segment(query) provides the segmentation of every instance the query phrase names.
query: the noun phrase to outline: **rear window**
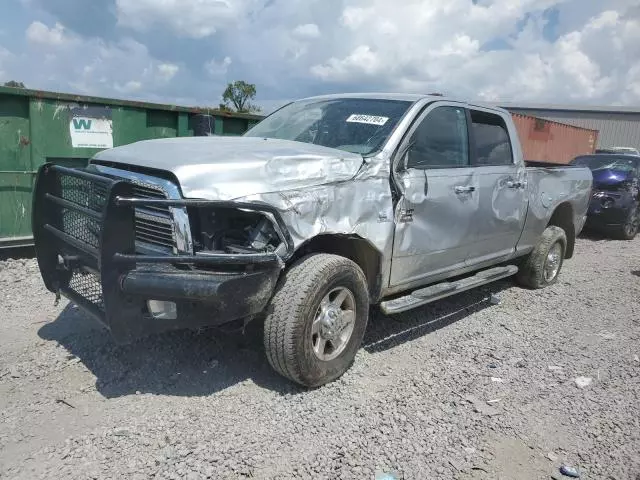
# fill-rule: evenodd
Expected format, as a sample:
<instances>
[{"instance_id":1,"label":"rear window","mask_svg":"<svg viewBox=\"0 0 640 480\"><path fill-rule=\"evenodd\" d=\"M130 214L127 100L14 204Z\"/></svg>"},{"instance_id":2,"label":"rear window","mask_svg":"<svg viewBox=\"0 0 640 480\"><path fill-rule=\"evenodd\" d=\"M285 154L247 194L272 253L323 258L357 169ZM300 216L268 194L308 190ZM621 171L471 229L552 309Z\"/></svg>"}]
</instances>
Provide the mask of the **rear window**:
<instances>
[{"instance_id":1,"label":"rear window","mask_svg":"<svg viewBox=\"0 0 640 480\"><path fill-rule=\"evenodd\" d=\"M498 115L472 110L470 110L471 115L473 135L475 140L476 152L475 164L480 166L497 165L509 165L513 164L513 155L508 132L504 120Z\"/></svg>"}]
</instances>

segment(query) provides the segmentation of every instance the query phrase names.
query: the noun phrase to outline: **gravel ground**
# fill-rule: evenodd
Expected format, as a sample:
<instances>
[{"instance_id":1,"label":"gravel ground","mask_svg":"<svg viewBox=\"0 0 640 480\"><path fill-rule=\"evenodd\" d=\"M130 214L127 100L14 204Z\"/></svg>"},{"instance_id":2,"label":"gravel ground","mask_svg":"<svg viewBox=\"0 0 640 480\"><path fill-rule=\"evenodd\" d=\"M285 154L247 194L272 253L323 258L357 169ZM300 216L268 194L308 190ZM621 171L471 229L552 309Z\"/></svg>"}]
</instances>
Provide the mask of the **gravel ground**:
<instances>
[{"instance_id":1,"label":"gravel ground","mask_svg":"<svg viewBox=\"0 0 640 480\"><path fill-rule=\"evenodd\" d=\"M153 337L128 346L116 346L105 331L70 304L53 305L53 296L44 290L34 259L0 261L0 478L121 478L146 479L325 478L372 479L375 472L396 472L405 478L516 479L553 478L562 462L577 467L585 479L640 479L640 239L630 243L583 237L577 244L576 257L565 264L559 284L541 291L525 291L506 281L393 318L372 312L370 327L354 367L340 380L314 391L301 390L272 373L263 355L258 324L243 338L235 334L179 332ZM492 293L501 299L499 306L489 300Z\"/></svg>"}]
</instances>

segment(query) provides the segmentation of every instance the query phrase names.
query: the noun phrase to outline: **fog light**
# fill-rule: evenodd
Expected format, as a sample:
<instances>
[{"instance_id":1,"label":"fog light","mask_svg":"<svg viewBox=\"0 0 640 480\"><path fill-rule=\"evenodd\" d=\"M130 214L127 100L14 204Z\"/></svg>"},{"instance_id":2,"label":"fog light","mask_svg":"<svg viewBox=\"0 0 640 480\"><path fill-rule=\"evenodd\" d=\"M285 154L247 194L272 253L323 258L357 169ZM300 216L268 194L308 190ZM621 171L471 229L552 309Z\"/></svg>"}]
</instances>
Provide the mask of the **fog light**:
<instances>
[{"instance_id":1,"label":"fog light","mask_svg":"<svg viewBox=\"0 0 640 480\"><path fill-rule=\"evenodd\" d=\"M157 319L161 319L174 320L177 318L177 308L175 302L162 301L154 300L147 300L147 306L149 311L153 318Z\"/></svg>"}]
</instances>

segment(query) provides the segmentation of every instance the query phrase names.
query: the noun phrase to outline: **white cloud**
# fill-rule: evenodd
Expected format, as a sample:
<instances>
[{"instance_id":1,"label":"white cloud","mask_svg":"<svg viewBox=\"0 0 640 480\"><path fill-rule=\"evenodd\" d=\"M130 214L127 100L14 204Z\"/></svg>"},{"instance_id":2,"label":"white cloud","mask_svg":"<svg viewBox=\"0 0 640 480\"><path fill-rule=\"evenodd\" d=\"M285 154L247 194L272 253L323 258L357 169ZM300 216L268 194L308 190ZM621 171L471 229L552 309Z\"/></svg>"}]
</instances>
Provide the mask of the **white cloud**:
<instances>
[{"instance_id":1,"label":"white cloud","mask_svg":"<svg viewBox=\"0 0 640 480\"><path fill-rule=\"evenodd\" d=\"M340 20L343 25L353 30L359 28L371 17L375 15L375 9L372 7L368 8L354 7L346 7L343 12Z\"/></svg>"},{"instance_id":2,"label":"white cloud","mask_svg":"<svg viewBox=\"0 0 640 480\"><path fill-rule=\"evenodd\" d=\"M219 62L214 59L210 60L204 63L204 68L211 77L216 77L223 76L227 73L228 69L232 62L231 58L227 56L223 60Z\"/></svg>"},{"instance_id":3,"label":"white cloud","mask_svg":"<svg viewBox=\"0 0 640 480\"><path fill-rule=\"evenodd\" d=\"M639 92L634 89L633 74L634 68L640 65L638 46L634 43L629 43L625 36L629 30L630 20L625 20L615 12L605 11L589 20L581 30L566 33L553 43L546 43L537 55L530 54L517 59L518 49L511 52L507 60L511 62L512 73L505 78L505 82L500 87L494 85L495 96L516 98L520 97L527 100L540 100L560 102L619 103L636 103L640 101Z\"/></svg>"},{"instance_id":4,"label":"white cloud","mask_svg":"<svg viewBox=\"0 0 640 480\"><path fill-rule=\"evenodd\" d=\"M0 62L6 61L12 58L13 54L7 49L0 45Z\"/></svg>"},{"instance_id":5,"label":"white cloud","mask_svg":"<svg viewBox=\"0 0 640 480\"><path fill-rule=\"evenodd\" d=\"M158 73L160 77L163 81L170 81L177 74L179 70L179 66L169 63L162 63L157 66Z\"/></svg>"},{"instance_id":6,"label":"white cloud","mask_svg":"<svg viewBox=\"0 0 640 480\"><path fill-rule=\"evenodd\" d=\"M312 23L307 24L299 25L293 30L293 35L297 37L302 38L311 39L320 37L320 32L319 28L316 24Z\"/></svg>"},{"instance_id":7,"label":"white cloud","mask_svg":"<svg viewBox=\"0 0 640 480\"><path fill-rule=\"evenodd\" d=\"M66 35L64 26L57 22L53 27L49 28L43 22L35 21L30 24L26 31L26 37L31 42L45 46L57 46L62 45L71 41L70 37Z\"/></svg>"},{"instance_id":8,"label":"white cloud","mask_svg":"<svg viewBox=\"0 0 640 480\"><path fill-rule=\"evenodd\" d=\"M6 76L6 69L9 63L13 57L12 53L4 47L0 46L0 81L4 82L10 80Z\"/></svg>"},{"instance_id":9,"label":"white cloud","mask_svg":"<svg viewBox=\"0 0 640 480\"><path fill-rule=\"evenodd\" d=\"M543 11L554 4L561 5L563 0L525 0L518 2L499 0L471 5L469 0L450 0L446 2L414 1L402 3L388 0L350 0L341 13L336 31L326 35L340 39L340 44L334 46L329 56L309 66L309 73L324 82L371 84L393 90L424 92L438 90L450 94L473 98L516 100L608 102L612 101L639 102L636 73L640 68L640 20L638 15L624 15L625 9L619 11L602 9L577 30L566 31L553 43L543 36ZM512 48L494 50L482 48L486 43L500 37L506 38ZM515 24L524 20L524 28L518 31Z\"/></svg>"},{"instance_id":10,"label":"white cloud","mask_svg":"<svg viewBox=\"0 0 640 480\"><path fill-rule=\"evenodd\" d=\"M256 105L261 108L261 114L267 115L271 113L296 99L277 99L275 100L260 100L256 101Z\"/></svg>"},{"instance_id":11,"label":"white cloud","mask_svg":"<svg viewBox=\"0 0 640 480\"><path fill-rule=\"evenodd\" d=\"M630 69L625 78L626 88L622 95L621 99L622 103L627 103L638 102L638 99L640 99L640 64L636 64Z\"/></svg>"},{"instance_id":12,"label":"white cloud","mask_svg":"<svg viewBox=\"0 0 640 480\"><path fill-rule=\"evenodd\" d=\"M388 67L378 53L372 51L368 45L360 45L353 50L348 56L342 59L332 58L324 65L317 65L311 68L311 72L316 75L325 80L345 81L354 76L372 76L380 74L383 68Z\"/></svg>"},{"instance_id":13,"label":"white cloud","mask_svg":"<svg viewBox=\"0 0 640 480\"><path fill-rule=\"evenodd\" d=\"M332 91L377 91L439 92L474 99L586 103L640 103L640 8L635 0L460 0L256 0L115 0L114 10L120 26L150 33L141 37L152 43L159 33L165 39L157 45L144 44L126 37L127 28L115 29L115 41L80 37L61 23L49 24L34 21L27 30L26 53L4 61L0 54L0 70L35 87L114 95L156 96L160 100L174 102L186 94L206 101L223 90L230 69L234 78L258 84L257 102L310 95ZM151 52L158 52L174 41L194 48L185 50L182 58L155 58ZM557 13L553 25L546 25L550 7ZM553 37L544 32L549 26Z\"/></svg>"},{"instance_id":14,"label":"white cloud","mask_svg":"<svg viewBox=\"0 0 640 480\"><path fill-rule=\"evenodd\" d=\"M132 93L141 90L143 84L139 81L130 80L123 85L116 83L114 86L115 90L121 93Z\"/></svg>"},{"instance_id":15,"label":"white cloud","mask_svg":"<svg viewBox=\"0 0 640 480\"><path fill-rule=\"evenodd\" d=\"M168 27L181 36L196 38L202 38L214 34L218 29L241 19L251 9L252 0L201 0L195 1L173 0L116 0L116 10L119 24L143 31L156 24L161 26Z\"/></svg>"},{"instance_id":16,"label":"white cloud","mask_svg":"<svg viewBox=\"0 0 640 480\"><path fill-rule=\"evenodd\" d=\"M80 94L121 97L147 97L167 95L173 79L181 70L181 65L154 58L144 44L130 38L123 38L114 42L108 42L98 38L82 38L58 23L51 27L35 21L27 30L27 37L30 41L24 54L20 56L21 62L15 69L15 76L30 87L74 92ZM27 68L36 64L39 68ZM49 47L42 49L44 43Z\"/></svg>"}]
</instances>

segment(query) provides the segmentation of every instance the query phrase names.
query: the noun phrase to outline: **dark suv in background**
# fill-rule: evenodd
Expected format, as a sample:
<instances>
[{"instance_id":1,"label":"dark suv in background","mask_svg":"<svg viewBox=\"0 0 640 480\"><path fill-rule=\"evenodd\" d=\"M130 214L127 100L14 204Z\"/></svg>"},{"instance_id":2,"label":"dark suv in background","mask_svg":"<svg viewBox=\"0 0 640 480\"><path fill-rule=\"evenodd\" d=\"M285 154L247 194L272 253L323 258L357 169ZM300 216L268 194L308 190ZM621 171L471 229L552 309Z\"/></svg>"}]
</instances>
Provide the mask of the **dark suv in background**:
<instances>
[{"instance_id":1,"label":"dark suv in background","mask_svg":"<svg viewBox=\"0 0 640 480\"><path fill-rule=\"evenodd\" d=\"M621 154L599 154L576 157L571 163L572 165L585 166L591 169L593 176L593 188L591 200L588 212L586 227L599 230L610 232L620 239L631 240L636 236L640 225L639 190L640 166L640 157Z\"/></svg>"}]
</instances>

